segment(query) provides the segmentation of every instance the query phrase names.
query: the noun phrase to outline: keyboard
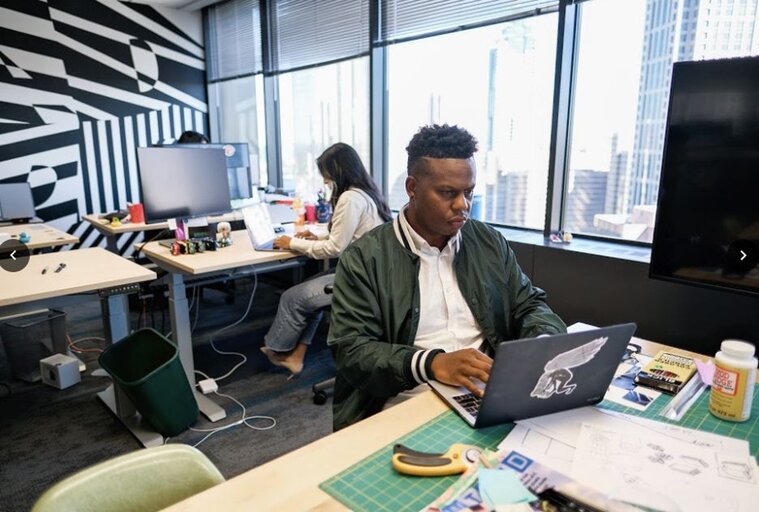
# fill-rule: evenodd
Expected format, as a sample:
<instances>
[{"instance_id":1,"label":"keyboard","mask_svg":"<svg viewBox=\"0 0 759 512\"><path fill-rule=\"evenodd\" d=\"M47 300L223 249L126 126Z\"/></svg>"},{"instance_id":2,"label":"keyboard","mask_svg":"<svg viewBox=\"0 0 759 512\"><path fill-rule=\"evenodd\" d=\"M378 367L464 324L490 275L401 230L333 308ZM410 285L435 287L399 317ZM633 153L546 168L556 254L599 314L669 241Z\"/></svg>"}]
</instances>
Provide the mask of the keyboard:
<instances>
[{"instance_id":1,"label":"keyboard","mask_svg":"<svg viewBox=\"0 0 759 512\"><path fill-rule=\"evenodd\" d=\"M471 393L467 393L465 394L453 396L453 399L460 405L468 412L474 416L478 414L482 399L478 397Z\"/></svg>"}]
</instances>

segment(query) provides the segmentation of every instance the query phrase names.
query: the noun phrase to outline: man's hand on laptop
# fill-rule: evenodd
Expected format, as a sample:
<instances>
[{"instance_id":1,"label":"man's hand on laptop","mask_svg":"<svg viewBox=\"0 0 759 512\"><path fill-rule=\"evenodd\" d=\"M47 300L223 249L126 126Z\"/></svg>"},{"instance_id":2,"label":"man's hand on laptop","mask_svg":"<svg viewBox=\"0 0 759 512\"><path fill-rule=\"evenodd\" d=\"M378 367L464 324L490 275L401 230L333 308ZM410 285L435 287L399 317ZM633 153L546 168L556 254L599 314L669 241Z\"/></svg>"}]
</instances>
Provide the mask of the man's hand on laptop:
<instances>
[{"instance_id":1,"label":"man's hand on laptop","mask_svg":"<svg viewBox=\"0 0 759 512\"><path fill-rule=\"evenodd\" d=\"M308 230L304 230L295 234L296 239L297 238L309 240L318 240L318 237L312 233Z\"/></svg>"},{"instance_id":2,"label":"man's hand on laptop","mask_svg":"<svg viewBox=\"0 0 759 512\"><path fill-rule=\"evenodd\" d=\"M482 396L483 392L472 379L478 379L487 384L493 360L482 352L471 348L447 353L440 353L435 356L431 365L435 380L447 384L455 386L462 386L477 396Z\"/></svg>"},{"instance_id":3,"label":"man's hand on laptop","mask_svg":"<svg viewBox=\"0 0 759 512\"><path fill-rule=\"evenodd\" d=\"M288 250L290 249L290 242L291 238L286 235L276 237L273 242L273 247L276 248Z\"/></svg>"}]
</instances>

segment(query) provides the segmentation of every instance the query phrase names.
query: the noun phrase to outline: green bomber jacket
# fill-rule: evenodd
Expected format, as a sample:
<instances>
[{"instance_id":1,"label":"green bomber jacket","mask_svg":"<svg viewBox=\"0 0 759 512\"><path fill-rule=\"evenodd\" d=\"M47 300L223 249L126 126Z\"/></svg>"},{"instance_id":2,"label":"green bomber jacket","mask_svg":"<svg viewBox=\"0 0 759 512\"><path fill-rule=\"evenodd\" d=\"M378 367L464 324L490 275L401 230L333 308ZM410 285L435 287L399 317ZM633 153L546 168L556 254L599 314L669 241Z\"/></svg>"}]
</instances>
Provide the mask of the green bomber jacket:
<instances>
[{"instance_id":1,"label":"green bomber jacket","mask_svg":"<svg viewBox=\"0 0 759 512\"><path fill-rule=\"evenodd\" d=\"M333 427L337 430L380 411L388 398L425 382L418 371L414 372L411 365L419 363L421 350L413 346L418 325L420 298L418 279L420 262L396 227L397 218L376 228L351 244L341 256L336 269L328 343L334 353L337 369L333 408ZM486 339L483 349L490 354L500 341L566 332L566 325L546 304L544 291L532 285L517 263L514 253L503 236L487 224L469 219L462 228L460 247L454 259L455 271L459 287Z\"/></svg>"}]
</instances>

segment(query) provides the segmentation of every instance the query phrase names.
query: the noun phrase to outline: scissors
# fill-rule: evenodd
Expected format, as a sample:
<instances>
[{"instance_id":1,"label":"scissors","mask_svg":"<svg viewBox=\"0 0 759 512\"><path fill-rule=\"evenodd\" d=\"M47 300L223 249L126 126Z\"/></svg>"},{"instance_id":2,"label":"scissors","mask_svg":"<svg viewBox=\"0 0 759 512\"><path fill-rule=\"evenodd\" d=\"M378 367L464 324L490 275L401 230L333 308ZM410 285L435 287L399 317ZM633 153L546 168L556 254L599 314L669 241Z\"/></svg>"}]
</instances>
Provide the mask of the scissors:
<instances>
[{"instance_id":1,"label":"scissors","mask_svg":"<svg viewBox=\"0 0 759 512\"><path fill-rule=\"evenodd\" d=\"M458 474L463 472L478 460L483 450L475 446L455 443L444 453L430 453L417 451L400 444L393 445L392 465L395 470L401 473L417 476L442 476Z\"/></svg>"}]
</instances>

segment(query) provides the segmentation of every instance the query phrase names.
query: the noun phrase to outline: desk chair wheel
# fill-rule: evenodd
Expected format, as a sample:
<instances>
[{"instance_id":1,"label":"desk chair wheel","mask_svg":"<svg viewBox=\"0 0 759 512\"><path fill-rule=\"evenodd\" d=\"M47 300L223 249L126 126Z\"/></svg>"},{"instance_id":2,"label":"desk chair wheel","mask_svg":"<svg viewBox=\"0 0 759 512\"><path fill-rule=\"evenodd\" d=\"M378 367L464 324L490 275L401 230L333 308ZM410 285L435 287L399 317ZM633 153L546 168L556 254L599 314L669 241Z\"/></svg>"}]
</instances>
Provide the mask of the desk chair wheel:
<instances>
[{"instance_id":1,"label":"desk chair wheel","mask_svg":"<svg viewBox=\"0 0 759 512\"><path fill-rule=\"evenodd\" d=\"M313 400L314 404L319 405L324 405L327 401L327 395L325 391L318 391L314 393Z\"/></svg>"},{"instance_id":2,"label":"desk chair wheel","mask_svg":"<svg viewBox=\"0 0 759 512\"><path fill-rule=\"evenodd\" d=\"M329 379L315 383L312 387L313 394L313 403L317 405L323 405L327 402L328 394L328 390L334 389L335 379L334 377Z\"/></svg>"}]
</instances>

